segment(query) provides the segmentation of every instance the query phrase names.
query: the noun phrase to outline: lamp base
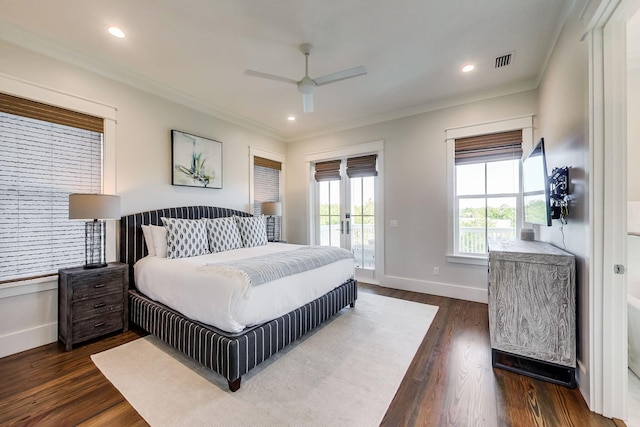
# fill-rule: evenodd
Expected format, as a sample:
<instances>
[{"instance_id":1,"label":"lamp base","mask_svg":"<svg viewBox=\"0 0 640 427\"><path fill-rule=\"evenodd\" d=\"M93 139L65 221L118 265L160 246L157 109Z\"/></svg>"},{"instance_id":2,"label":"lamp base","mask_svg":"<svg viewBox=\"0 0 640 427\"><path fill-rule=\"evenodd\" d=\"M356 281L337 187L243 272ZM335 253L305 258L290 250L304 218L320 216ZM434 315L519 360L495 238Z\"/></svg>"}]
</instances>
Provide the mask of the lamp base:
<instances>
[{"instance_id":1,"label":"lamp base","mask_svg":"<svg viewBox=\"0 0 640 427\"><path fill-rule=\"evenodd\" d=\"M105 267L107 265L105 257L105 247L106 225L104 221L94 220L85 223L85 268L89 269Z\"/></svg>"},{"instance_id":2,"label":"lamp base","mask_svg":"<svg viewBox=\"0 0 640 427\"><path fill-rule=\"evenodd\" d=\"M91 264L88 264L84 265L84 269L93 269L106 267L109 265L106 263L95 263Z\"/></svg>"}]
</instances>

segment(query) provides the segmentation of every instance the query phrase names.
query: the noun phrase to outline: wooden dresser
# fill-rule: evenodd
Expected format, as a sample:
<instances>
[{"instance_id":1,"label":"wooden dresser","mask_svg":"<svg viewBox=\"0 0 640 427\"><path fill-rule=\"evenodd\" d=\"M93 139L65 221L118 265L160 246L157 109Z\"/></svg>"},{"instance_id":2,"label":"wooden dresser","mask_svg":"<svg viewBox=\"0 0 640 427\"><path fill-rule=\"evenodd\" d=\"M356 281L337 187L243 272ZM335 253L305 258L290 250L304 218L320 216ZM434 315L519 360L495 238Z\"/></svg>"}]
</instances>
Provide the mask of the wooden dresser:
<instances>
[{"instance_id":1,"label":"wooden dresser","mask_svg":"<svg viewBox=\"0 0 640 427\"><path fill-rule=\"evenodd\" d=\"M59 270L59 293L58 332L59 340L64 344L67 351L71 349L74 344L120 330L128 331L128 268L126 264L118 263L110 263L107 267L91 269L80 267Z\"/></svg>"},{"instance_id":2,"label":"wooden dresser","mask_svg":"<svg viewBox=\"0 0 640 427\"><path fill-rule=\"evenodd\" d=\"M492 244L489 253L489 320L493 366L575 388L576 346L575 263L574 256L550 244L534 241L514 241Z\"/></svg>"}]
</instances>

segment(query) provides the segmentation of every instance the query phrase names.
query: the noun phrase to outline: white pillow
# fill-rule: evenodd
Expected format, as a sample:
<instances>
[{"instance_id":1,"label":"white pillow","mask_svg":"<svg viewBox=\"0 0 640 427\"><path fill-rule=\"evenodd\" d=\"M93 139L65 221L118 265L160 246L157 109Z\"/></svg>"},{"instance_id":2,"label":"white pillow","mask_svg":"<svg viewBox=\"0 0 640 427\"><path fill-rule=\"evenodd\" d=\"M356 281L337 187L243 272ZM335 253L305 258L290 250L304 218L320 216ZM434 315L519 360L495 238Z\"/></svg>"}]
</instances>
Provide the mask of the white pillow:
<instances>
[{"instance_id":1,"label":"white pillow","mask_svg":"<svg viewBox=\"0 0 640 427\"><path fill-rule=\"evenodd\" d=\"M167 258L174 259L203 255L209 253L206 225L206 220L197 219L168 218L162 217L161 219L167 230Z\"/></svg>"},{"instance_id":2,"label":"white pillow","mask_svg":"<svg viewBox=\"0 0 640 427\"><path fill-rule=\"evenodd\" d=\"M158 257L167 258L167 232L165 227L161 226L151 225L150 227L152 239L153 242L155 255Z\"/></svg>"},{"instance_id":3,"label":"white pillow","mask_svg":"<svg viewBox=\"0 0 640 427\"><path fill-rule=\"evenodd\" d=\"M249 217L242 217L236 216L234 217L237 223L243 243L244 247L253 247L267 244L266 221L264 215Z\"/></svg>"},{"instance_id":4,"label":"white pillow","mask_svg":"<svg viewBox=\"0 0 640 427\"><path fill-rule=\"evenodd\" d=\"M155 256L156 254L154 246L153 237L152 239L151 229L149 225L141 225L142 230L148 254L148 256Z\"/></svg>"},{"instance_id":5,"label":"white pillow","mask_svg":"<svg viewBox=\"0 0 640 427\"><path fill-rule=\"evenodd\" d=\"M224 218L207 219L206 224L210 252L215 253L244 247L236 221L233 217L222 217Z\"/></svg>"}]
</instances>

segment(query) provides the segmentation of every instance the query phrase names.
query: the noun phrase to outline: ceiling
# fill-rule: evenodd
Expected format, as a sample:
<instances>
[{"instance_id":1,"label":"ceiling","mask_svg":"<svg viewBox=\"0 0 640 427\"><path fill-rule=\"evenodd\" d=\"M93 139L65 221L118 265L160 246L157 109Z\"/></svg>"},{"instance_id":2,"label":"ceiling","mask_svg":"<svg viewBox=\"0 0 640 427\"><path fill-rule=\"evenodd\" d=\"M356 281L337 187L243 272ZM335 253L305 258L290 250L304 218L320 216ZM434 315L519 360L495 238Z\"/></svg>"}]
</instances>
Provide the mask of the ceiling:
<instances>
[{"instance_id":1,"label":"ceiling","mask_svg":"<svg viewBox=\"0 0 640 427\"><path fill-rule=\"evenodd\" d=\"M323 0L29 0L0 0L0 38L56 57L248 127L284 141L293 141L314 135L387 120L472 100L536 88L572 0ZM363 64L368 74L316 88L314 113L302 113L302 97L294 85L244 75L246 68L299 80L304 76L304 57L298 48L302 42L315 45L309 59L309 75L313 78ZM512 52L512 64L495 70L494 58ZM119 26L127 36L123 39L114 38L106 30L111 25ZM462 73L461 69L467 62L476 65L474 72ZM291 114L298 118L291 123L286 117Z\"/></svg>"}]
</instances>

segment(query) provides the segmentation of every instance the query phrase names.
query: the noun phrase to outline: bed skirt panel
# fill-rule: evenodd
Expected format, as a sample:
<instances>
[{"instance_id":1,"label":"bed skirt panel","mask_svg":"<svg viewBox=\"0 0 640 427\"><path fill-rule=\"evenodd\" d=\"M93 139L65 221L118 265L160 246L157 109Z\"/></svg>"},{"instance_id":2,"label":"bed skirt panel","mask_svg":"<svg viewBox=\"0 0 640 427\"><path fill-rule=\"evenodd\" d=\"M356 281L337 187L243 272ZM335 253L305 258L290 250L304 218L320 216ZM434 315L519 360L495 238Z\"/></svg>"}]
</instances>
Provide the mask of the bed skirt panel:
<instances>
[{"instance_id":1,"label":"bed skirt panel","mask_svg":"<svg viewBox=\"0 0 640 427\"><path fill-rule=\"evenodd\" d=\"M239 334L230 335L209 326L190 320L173 310L148 298L133 289L129 292L130 308L130 320L134 323L195 360L222 375L229 381L234 381L265 360L289 344L321 324L346 306L355 302L357 298L357 282L352 279L317 299L285 315L259 326L251 328Z\"/></svg>"}]
</instances>

